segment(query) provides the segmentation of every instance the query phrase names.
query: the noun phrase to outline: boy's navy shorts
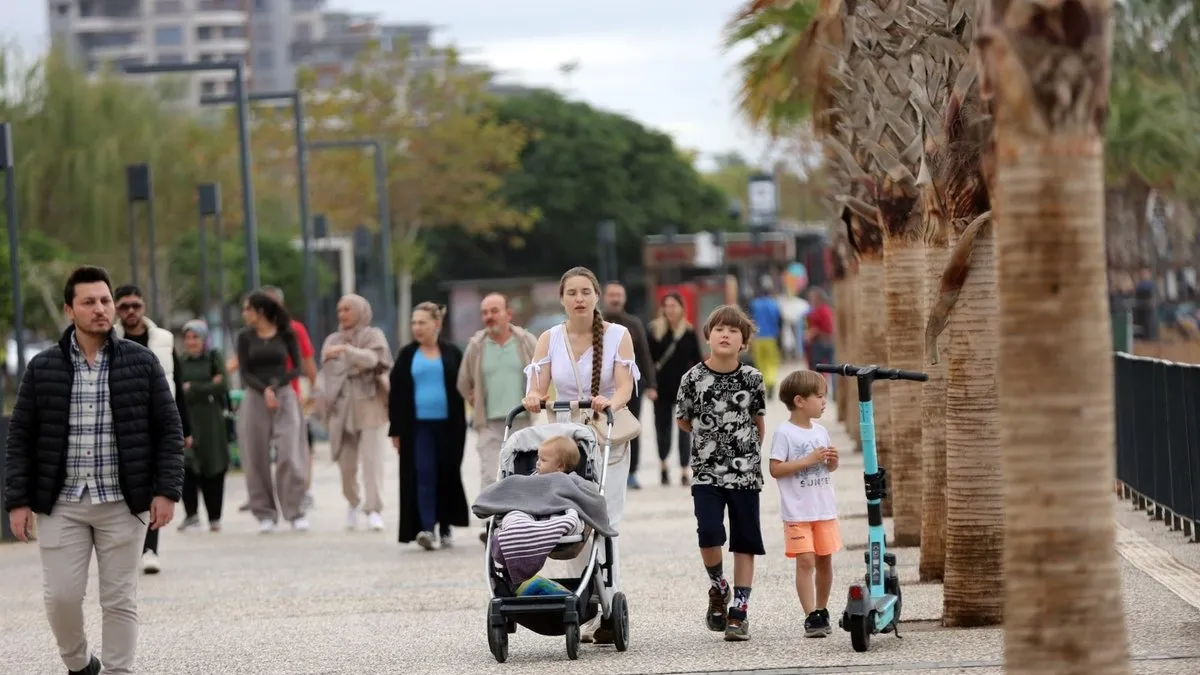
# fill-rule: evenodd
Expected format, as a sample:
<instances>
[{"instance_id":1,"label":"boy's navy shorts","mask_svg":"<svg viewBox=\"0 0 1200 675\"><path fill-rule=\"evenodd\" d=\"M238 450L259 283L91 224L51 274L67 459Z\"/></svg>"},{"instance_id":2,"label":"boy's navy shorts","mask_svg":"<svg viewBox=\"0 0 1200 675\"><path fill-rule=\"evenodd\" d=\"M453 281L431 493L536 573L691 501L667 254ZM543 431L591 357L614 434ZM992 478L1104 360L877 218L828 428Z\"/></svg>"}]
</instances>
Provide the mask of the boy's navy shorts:
<instances>
[{"instance_id":1,"label":"boy's navy shorts","mask_svg":"<svg viewBox=\"0 0 1200 675\"><path fill-rule=\"evenodd\" d=\"M691 488L700 548L722 547L726 542L725 513L728 508L729 526L729 550L733 553L756 555L765 555L760 520L760 492L756 490L733 489L695 483Z\"/></svg>"}]
</instances>

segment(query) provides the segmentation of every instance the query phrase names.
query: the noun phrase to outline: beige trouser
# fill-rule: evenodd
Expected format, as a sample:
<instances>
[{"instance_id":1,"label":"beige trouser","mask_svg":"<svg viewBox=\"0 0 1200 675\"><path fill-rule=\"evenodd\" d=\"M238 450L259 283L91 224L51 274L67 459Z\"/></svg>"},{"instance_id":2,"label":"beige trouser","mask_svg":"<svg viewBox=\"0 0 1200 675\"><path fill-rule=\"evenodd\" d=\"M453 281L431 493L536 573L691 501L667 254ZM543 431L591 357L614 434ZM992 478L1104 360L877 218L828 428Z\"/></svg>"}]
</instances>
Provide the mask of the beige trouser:
<instances>
[{"instance_id":1,"label":"beige trouser","mask_svg":"<svg viewBox=\"0 0 1200 675\"><path fill-rule=\"evenodd\" d=\"M504 441L505 419L486 420L482 427L477 428L476 449L480 459L480 490L485 489L496 481L499 468L499 454ZM513 431L527 427L530 423L529 417L523 415L514 420Z\"/></svg>"},{"instance_id":2,"label":"beige trouser","mask_svg":"<svg viewBox=\"0 0 1200 675\"><path fill-rule=\"evenodd\" d=\"M387 424L352 433L345 433L341 444L338 465L341 473L343 494L351 507L361 507L365 513L380 513L383 508L382 496L384 477L384 460L386 448L390 447L390 441ZM360 464L365 501L360 499L358 475Z\"/></svg>"},{"instance_id":3,"label":"beige trouser","mask_svg":"<svg viewBox=\"0 0 1200 675\"><path fill-rule=\"evenodd\" d=\"M86 489L80 503L57 502L51 515L40 515L38 540L44 575L43 595L48 619L64 664L68 670L82 670L88 665L91 655L85 632L83 605L93 549L97 559L99 600L102 610L102 661L106 675L128 675L133 673L138 637L137 591L140 570L139 565L148 519L148 511L135 517L124 500L94 505Z\"/></svg>"},{"instance_id":4,"label":"beige trouser","mask_svg":"<svg viewBox=\"0 0 1200 675\"><path fill-rule=\"evenodd\" d=\"M298 399L291 387L281 387L276 392L278 407L273 410L268 409L263 393L247 388L238 412L238 430L241 454L251 512L259 520L277 521L280 511L285 520L291 521L304 515L302 507L307 487L307 453L300 438L303 426ZM273 445L276 453L273 481L270 454ZM278 495L278 510L275 504Z\"/></svg>"}]
</instances>

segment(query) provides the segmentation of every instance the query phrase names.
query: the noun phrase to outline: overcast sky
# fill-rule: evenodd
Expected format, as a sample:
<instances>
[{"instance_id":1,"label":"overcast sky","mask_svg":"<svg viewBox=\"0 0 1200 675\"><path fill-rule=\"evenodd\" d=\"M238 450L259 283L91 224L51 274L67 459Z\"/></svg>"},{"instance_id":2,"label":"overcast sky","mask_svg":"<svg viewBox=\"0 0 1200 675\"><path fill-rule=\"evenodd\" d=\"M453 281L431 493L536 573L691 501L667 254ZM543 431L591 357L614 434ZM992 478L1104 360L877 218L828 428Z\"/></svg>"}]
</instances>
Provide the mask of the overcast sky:
<instances>
[{"instance_id":1,"label":"overcast sky","mask_svg":"<svg viewBox=\"0 0 1200 675\"><path fill-rule=\"evenodd\" d=\"M471 59L483 61L506 73L504 80L553 87L599 107L627 114L643 123L672 134L680 146L712 154L736 148L753 160L761 155L763 143L736 118L732 102L736 89L732 70L736 57L721 50L721 27L740 3L729 0L457 0L419 2L389 0L330 0L330 8L374 13L391 22L428 22L440 27L442 40L455 42ZM43 48L47 41L46 0L0 0L5 6L2 30L29 48ZM579 68L567 79L559 71L560 64L578 60Z\"/></svg>"}]
</instances>

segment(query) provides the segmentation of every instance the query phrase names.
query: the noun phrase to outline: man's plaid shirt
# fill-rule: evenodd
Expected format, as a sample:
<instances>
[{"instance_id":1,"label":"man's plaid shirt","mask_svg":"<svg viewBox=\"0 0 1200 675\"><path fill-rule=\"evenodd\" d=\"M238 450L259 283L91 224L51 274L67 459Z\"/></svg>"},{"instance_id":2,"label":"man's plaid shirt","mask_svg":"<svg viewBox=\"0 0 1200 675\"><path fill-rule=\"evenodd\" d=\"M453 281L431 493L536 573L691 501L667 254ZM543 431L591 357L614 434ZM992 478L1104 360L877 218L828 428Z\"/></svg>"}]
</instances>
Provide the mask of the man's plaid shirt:
<instances>
[{"instance_id":1,"label":"man's plaid shirt","mask_svg":"<svg viewBox=\"0 0 1200 675\"><path fill-rule=\"evenodd\" d=\"M104 346L98 351L95 364L89 364L73 333L71 339L71 354L74 372L69 411L69 433L67 449L66 479L59 498L68 503L80 503L85 488L90 492L91 503L109 503L123 500L119 479L118 453L110 402L109 377L109 359Z\"/></svg>"}]
</instances>

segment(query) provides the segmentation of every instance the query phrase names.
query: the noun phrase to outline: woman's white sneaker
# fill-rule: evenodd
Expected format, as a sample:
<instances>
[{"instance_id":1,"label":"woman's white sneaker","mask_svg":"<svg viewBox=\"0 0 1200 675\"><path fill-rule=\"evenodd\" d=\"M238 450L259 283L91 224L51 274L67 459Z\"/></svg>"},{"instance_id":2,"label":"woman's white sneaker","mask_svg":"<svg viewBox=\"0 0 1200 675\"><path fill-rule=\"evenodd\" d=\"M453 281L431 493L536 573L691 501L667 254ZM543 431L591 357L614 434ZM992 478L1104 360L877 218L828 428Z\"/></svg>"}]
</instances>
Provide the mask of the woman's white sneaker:
<instances>
[{"instance_id":1,"label":"woman's white sneaker","mask_svg":"<svg viewBox=\"0 0 1200 675\"><path fill-rule=\"evenodd\" d=\"M375 532L382 531L385 526L384 521L380 513L376 512L372 512L368 514L368 530Z\"/></svg>"},{"instance_id":2,"label":"woman's white sneaker","mask_svg":"<svg viewBox=\"0 0 1200 675\"><path fill-rule=\"evenodd\" d=\"M357 509L353 507L349 507L347 513L345 526L348 531L352 531L356 530L358 523L358 514Z\"/></svg>"},{"instance_id":3,"label":"woman's white sneaker","mask_svg":"<svg viewBox=\"0 0 1200 675\"><path fill-rule=\"evenodd\" d=\"M274 521L270 520L261 520L259 523L259 534L268 534L272 533L275 529L275 525Z\"/></svg>"},{"instance_id":4,"label":"woman's white sneaker","mask_svg":"<svg viewBox=\"0 0 1200 675\"><path fill-rule=\"evenodd\" d=\"M292 520L292 526L294 531L303 532L307 532L310 528L310 524L306 517L302 516Z\"/></svg>"}]
</instances>

